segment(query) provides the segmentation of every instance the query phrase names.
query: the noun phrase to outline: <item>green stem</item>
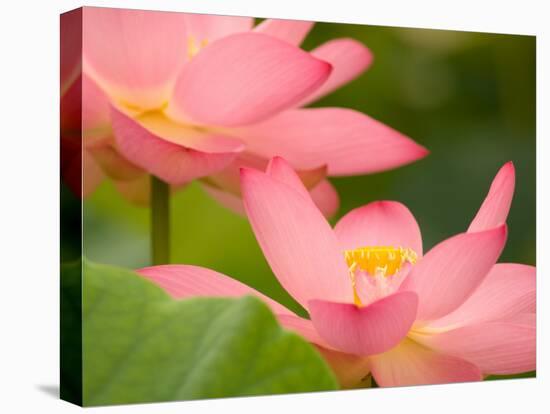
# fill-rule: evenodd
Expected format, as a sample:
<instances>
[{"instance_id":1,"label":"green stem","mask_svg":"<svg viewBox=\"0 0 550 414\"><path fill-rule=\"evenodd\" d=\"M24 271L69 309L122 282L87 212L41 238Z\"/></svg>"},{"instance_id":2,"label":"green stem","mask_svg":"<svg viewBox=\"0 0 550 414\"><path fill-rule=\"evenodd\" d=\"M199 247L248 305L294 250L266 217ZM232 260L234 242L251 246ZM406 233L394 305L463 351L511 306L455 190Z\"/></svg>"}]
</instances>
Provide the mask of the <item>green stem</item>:
<instances>
[{"instance_id":1,"label":"green stem","mask_svg":"<svg viewBox=\"0 0 550 414\"><path fill-rule=\"evenodd\" d=\"M151 239L152 259L153 265L166 264L170 263L170 188L168 184L157 178L151 175Z\"/></svg>"}]
</instances>

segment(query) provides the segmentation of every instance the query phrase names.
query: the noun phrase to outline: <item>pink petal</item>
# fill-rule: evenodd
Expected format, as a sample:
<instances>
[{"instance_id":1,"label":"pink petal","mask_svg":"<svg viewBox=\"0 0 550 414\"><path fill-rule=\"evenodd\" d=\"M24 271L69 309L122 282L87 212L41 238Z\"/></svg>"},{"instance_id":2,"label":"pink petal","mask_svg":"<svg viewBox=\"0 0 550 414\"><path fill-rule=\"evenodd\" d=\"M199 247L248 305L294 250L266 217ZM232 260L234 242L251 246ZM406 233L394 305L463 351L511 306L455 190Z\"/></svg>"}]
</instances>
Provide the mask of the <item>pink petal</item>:
<instances>
[{"instance_id":1,"label":"pink petal","mask_svg":"<svg viewBox=\"0 0 550 414\"><path fill-rule=\"evenodd\" d=\"M242 152L232 164L218 174L211 175L208 179L209 184L234 194L240 196L241 192L240 187L240 169L244 167L265 171L271 175L269 164L271 163L266 159L247 152ZM310 170L294 171L290 164L285 168L289 171L286 175L296 175L300 178L296 178L299 187L304 187L311 189L322 181L326 175L326 167L322 166ZM277 170L274 175L282 174L280 178L284 182L284 170Z\"/></svg>"},{"instance_id":2,"label":"pink petal","mask_svg":"<svg viewBox=\"0 0 550 414\"><path fill-rule=\"evenodd\" d=\"M507 235L506 225L502 225L496 228L482 232L472 233L463 233L450 238L440 243L430 250L411 270L400 289L416 291L419 296L418 320L432 320L440 318L455 310L466 301L482 282L499 257L505 243Z\"/></svg>"},{"instance_id":3,"label":"pink petal","mask_svg":"<svg viewBox=\"0 0 550 414\"><path fill-rule=\"evenodd\" d=\"M372 374L378 385L384 387L450 383L482 380L481 372L475 365L462 359L433 351L407 338L396 347L389 351L369 358Z\"/></svg>"},{"instance_id":4,"label":"pink petal","mask_svg":"<svg viewBox=\"0 0 550 414\"><path fill-rule=\"evenodd\" d=\"M340 204L339 196L336 190L333 185L329 181L325 179L311 189L310 190L310 195L312 199L322 213L325 217L330 218L334 216L337 212L339 208Z\"/></svg>"},{"instance_id":5,"label":"pink petal","mask_svg":"<svg viewBox=\"0 0 550 414\"><path fill-rule=\"evenodd\" d=\"M495 264L491 270L480 285L466 301L455 311L432 323L426 328L454 328L475 323L493 320L502 320L523 313L535 312L536 306L536 267L518 264Z\"/></svg>"},{"instance_id":6,"label":"pink petal","mask_svg":"<svg viewBox=\"0 0 550 414\"><path fill-rule=\"evenodd\" d=\"M95 161L99 164L106 175L115 180L121 180L125 181L134 180L144 175L144 171L124 158L114 147L110 141L107 142L90 146L88 146L88 152L94 157Z\"/></svg>"},{"instance_id":7,"label":"pink petal","mask_svg":"<svg viewBox=\"0 0 550 414\"><path fill-rule=\"evenodd\" d=\"M515 169L512 162L508 162L499 170L492 183L487 196L474 219L468 228L468 232L482 231L505 223L511 204L513 196L515 184Z\"/></svg>"},{"instance_id":8,"label":"pink petal","mask_svg":"<svg viewBox=\"0 0 550 414\"><path fill-rule=\"evenodd\" d=\"M266 170L269 160L244 151L239 153L235 160L228 166L218 173L212 174L204 180L210 185L240 197L241 196L240 181L240 169L244 167L251 168L263 171Z\"/></svg>"},{"instance_id":9,"label":"pink petal","mask_svg":"<svg viewBox=\"0 0 550 414\"><path fill-rule=\"evenodd\" d=\"M92 79L88 76L84 74L82 78L82 129L87 141L95 140L104 138L111 134L110 125L110 104L108 98Z\"/></svg>"},{"instance_id":10,"label":"pink petal","mask_svg":"<svg viewBox=\"0 0 550 414\"><path fill-rule=\"evenodd\" d=\"M291 44L299 46L312 28L315 23L310 21L291 20L279 19L266 19L253 29L256 32L261 33L278 38Z\"/></svg>"},{"instance_id":11,"label":"pink petal","mask_svg":"<svg viewBox=\"0 0 550 414\"><path fill-rule=\"evenodd\" d=\"M350 388L357 387L363 380L368 381L369 369L369 358L339 352L322 347L317 347L318 350L329 365L336 376L342 388Z\"/></svg>"},{"instance_id":12,"label":"pink petal","mask_svg":"<svg viewBox=\"0 0 550 414\"><path fill-rule=\"evenodd\" d=\"M327 343L319 334L314 327L311 321L292 314L288 310L289 314L276 313L276 316L279 322L285 329L289 330L298 334L310 342L323 347L327 349L331 347Z\"/></svg>"},{"instance_id":13,"label":"pink petal","mask_svg":"<svg viewBox=\"0 0 550 414\"><path fill-rule=\"evenodd\" d=\"M233 190L234 186L232 178L233 174L228 172L223 172L213 177L209 177L207 182L203 182L203 187L209 195L223 206L240 215L245 216L244 206L240 197L240 188ZM339 198L337 192L328 180L322 180L316 184L308 191L303 192L304 195L311 197L313 201L326 217L330 217L334 215L338 209L339 205ZM300 173L295 173L291 170L296 177L295 188L299 191L304 188L303 179L308 183L318 181L317 174L324 174L324 170L317 170L307 171ZM274 172L274 170L268 168L268 174L269 174L284 181L281 170ZM210 185L212 181L216 185ZM236 183L237 187L240 184Z\"/></svg>"},{"instance_id":14,"label":"pink petal","mask_svg":"<svg viewBox=\"0 0 550 414\"><path fill-rule=\"evenodd\" d=\"M420 335L417 340L435 349L467 360L477 365L484 374L505 375L531 371L536 369L536 327L534 315L530 318L524 318L520 316L517 320L483 322L466 326L439 334L429 335Z\"/></svg>"},{"instance_id":15,"label":"pink petal","mask_svg":"<svg viewBox=\"0 0 550 414\"><path fill-rule=\"evenodd\" d=\"M393 246L413 249L420 258L422 254L422 239L419 227L414 217L407 207L398 202L390 201L377 201L352 210L339 220L334 229L343 249L348 250L366 246Z\"/></svg>"},{"instance_id":16,"label":"pink petal","mask_svg":"<svg viewBox=\"0 0 550 414\"><path fill-rule=\"evenodd\" d=\"M307 304L313 325L324 340L334 348L346 353L367 356L387 351L397 345L407 334L415 319L418 302L418 296L413 292L399 292L383 298L364 307L358 307L352 304L337 303L319 300L312 300Z\"/></svg>"},{"instance_id":17,"label":"pink petal","mask_svg":"<svg viewBox=\"0 0 550 414\"><path fill-rule=\"evenodd\" d=\"M186 65L176 84L173 98L167 110L170 115L177 119L193 119L202 124L233 126L256 122L271 116L293 105L315 90L330 74L331 66L303 51L280 40L262 34L250 33L235 34L216 41L207 46Z\"/></svg>"},{"instance_id":18,"label":"pink petal","mask_svg":"<svg viewBox=\"0 0 550 414\"><path fill-rule=\"evenodd\" d=\"M189 265L159 265L140 269L136 272L145 277L161 287L174 298L181 299L198 296L225 297L239 297L247 295L253 295L258 297L268 304L274 313L294 315L290 310L273 300L250 287L238 281L220 273L206 268Z\"/></svg>"},{"instance_id":19,"label":"pink petal","mask_svg":"<svg viewBox=\"0 0 550 414\"><path fill-rule=\"evenodd\" d=\"M328 165L328 175L353 175L377 172L407 164L427 155L427 150L410 139L385 125L359 112L350 109L336 108L317 108L288 110L266 121L236 130L239 137L246 141L248 150L261 156L268 158L277 155L281 156L297 169L311 169L323 165Z\"/></svg>"},{"instance_id":20,"label":"pink petal","mask_svg":"<svg viewBox=\"0 0 550 414\"><path fill-rule=\"evenodd\" d=\"M201 131L194 128L188 125L181 124L167 117L163 114L159 112L149 113L136 117L140 125L156 136L174 144L212 154L217 153L240 152L244 149L244 145L238 140L229 136L224 135L221 133Z\"/></svg>"},{"instance_id":21,"label":"pink petal","mask_svg":"<svg viewBox=\"0 0 550 414\"><path fill-rule=\"evenodd\" d=\"M311 95L310 94L300 105L306 105L330 93L353 80L365 71L371 65L373 58L371 51L361 43L353 39L344 38L328 41L312 51L311 54L320 59L329 63L333 66L333 70L327 81Z\"/></svg>"},{"instance_id":22,"label":"pink petal","mask_svg":"<svg viewBox=\"0 0 550 414\"><path fill-rule=\"evenodd\" d=\"M306 307L310 299L323 299L332 301L352 303L353 298L351 286L343 255L335 235L324 217L311 201L300 192L268 175L255 170L243 169L241 173L241 185L245 208L253 230L267 260L282 286L301 304Z\"/></svg>"},{"instance_id":23,"label":"pink petal","mask_svg":"<svg viewBox=\"0 0 550 414\"><path fill-rule=\"evenodd\" d=\"M185 14L177 13L106 8L84 7L83 42L84 69L110 96L146 110L159 107L169 98L173 83L178 75L186 59L187 37L185 27Z\"/></svg>"},{"instance_id":24,"label":"pink petal","mask_svg":"<svg viewBox=\"0 0 550 414\"><path fill-rule=\"evenodd\" d=\"M119 151L129 160L152 174L169 183L178 185L186 183L196 178L202 177L221 170L232 162L238 153L232 151L224 153L207 153L183 147L164 140L153 134L129 117L113 108L111 113L112 119L112 125Z\"/></svg>"},{"instance_id":25,"label":"pink petal","mask_svg":"<svg viewBox=\"0 0 550 414\"><path fill-rule=\"evenodd\" d=\"M278 181L290 187L299 193L307 199L310 199L309 193L307 189L300 178L297 174L292 168L283 158L279 157L275 157L269 161L266 171L266 173Z\"/></svg>"},{"instance_id":26,"label":"pink petal","mask_svg":"<svg viewBox=\"0 0 550 414\"><path fill-rule=\"evenodd\" d=\"M326 217L330 217L335 214L339 206L339 197L333 186L326 180L319 181L326 175L326 168L322 167L314 170L301 172L302 173L295 172L289 164L285 160L280 157L274 157L268 165L266 172L273 177L282 182L290 186L302 194L307 198L312 200Z\"/></svg>"},{"instance_id":27,"label":"pink petal","mask_svg":"<svg viewBox=\"0 0 550 414\"><path fill-rule=\"evenodd\" d=\"M60 123L60 127L64 132L71 131L75 134L82 135L86 146L92 145L107 138L111 135L110 122L110 104L108 98L89 76L85 74L80 74L61 98Z\"/></svg>"},{"instance_id":28,"label":"pink petal","mask_svg":"<svg viewBox=\"0 0 550 414\"><path fill-rule=\"evenodd\" d=\"M188 39L190 43L195 41L197 47L202 44L207 44L221 38L235 33L246 32L252 29L254 19L250 17L230 16L186 13L185 18Z\"/></svg>"},{"instance_id":29,"label":"pink petal","mask_svg":"<svg viewBox=\"0 0 550 414\"><path fill-rule=\"evenodd\" d=\"M268 305L275 314L282 326L299 334L309 341L322 345L326 344L315 331L310 321L299 317L282 305L252 288L236 280L215 271L197 266L185 265L163 265L140 269L136 271L162 288L173 297L179 299L204 296L213 297L241 297L247 295L252 295L258 297Z\"/></svg>"},{"instance_id":30,"label":"pink petal","mask_svg":"<svg viewBox=\"0 0 550 414\"><path fill-rule=\"evenodd\" d=\"M532 326L536 326L536 313L534 312L528 312L526 313L517 314L515 315L506 317L505 319L499 320L499 322L507 322L519 324Z\"/></svg>"}]
</instances>

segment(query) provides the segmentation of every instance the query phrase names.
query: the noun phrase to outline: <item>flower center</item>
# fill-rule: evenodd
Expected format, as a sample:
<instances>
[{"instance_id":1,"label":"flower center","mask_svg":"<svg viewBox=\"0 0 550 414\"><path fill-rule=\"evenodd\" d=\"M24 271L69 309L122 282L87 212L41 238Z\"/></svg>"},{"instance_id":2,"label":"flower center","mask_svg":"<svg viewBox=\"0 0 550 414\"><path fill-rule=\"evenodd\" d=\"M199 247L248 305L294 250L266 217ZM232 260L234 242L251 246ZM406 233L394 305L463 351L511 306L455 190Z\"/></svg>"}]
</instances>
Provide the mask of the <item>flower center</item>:
<instances>
[{"instance_id":1,"label":"flower center","mask_svg":"<svg viewBox=\"0 0 550 414\"><path fill-rule=\"evenodd\" d=\"M381 282L385 284L385 278L395 275L402 267L406 263L415 264L417 259L417 254L413 250L409 248L386 246L368 246L344 251L345 260L349 270L354 296L354 302L358 307L362 304L357 292L356 281L356 271L360 270L377 279L382 279Z\"/></svg>"},{"instance_id":2,"label":"flower center","mask_svg":"<svg viewBox=\"0 0 550 414\"><path fill-rule=\"evenodd\" d=\"M208 44L208 40L207 39L203 39L199 41L193 36L189 36L188 38L188 42L187 49L188 59L190 60L203 48Z\"/></svg>"}]
</instances>

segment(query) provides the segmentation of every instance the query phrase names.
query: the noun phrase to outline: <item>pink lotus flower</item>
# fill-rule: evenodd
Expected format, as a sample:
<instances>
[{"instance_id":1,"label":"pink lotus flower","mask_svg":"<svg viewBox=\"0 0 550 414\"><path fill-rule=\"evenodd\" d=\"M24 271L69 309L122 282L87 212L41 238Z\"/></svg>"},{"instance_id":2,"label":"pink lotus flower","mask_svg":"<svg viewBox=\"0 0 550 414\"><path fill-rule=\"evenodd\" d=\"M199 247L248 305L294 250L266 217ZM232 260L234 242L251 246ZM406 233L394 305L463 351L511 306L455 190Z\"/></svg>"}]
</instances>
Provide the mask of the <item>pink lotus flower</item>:
<instances>
[{"instance_id":1,"label":"pink lotus flower","mask_svg":"<svg viewBox=\"0 0 550 414\"><path fill-rule=\"evenodd\" d=\"M84 134L96 162L117 181L133 182L146 172L178 187L199 178L212 196L235 209L241 208L238 170L241 165L264 169L272 155L282 155L295 168L319 205L327 213L332 213L338 205L338 195L325 177L371 173L397 167L425 157L427 150L398 132L359 112L343 108L301 108L349 82L368 68L372 60L370 51L354 39L334 39L308 53L298 47L313 25L305 21L267 20L255 27L252 18L85 7L83 11L83 118Z\"/></svg>"},{"instance_id":2,"label":"pink lotus flower","mask_svg":"<svg viewBox=\"0 0 550 414\"><path fill-rule=\"evenodd\" d=\"M313 202L296 174L281 158L274 158L265 173L250 169L242 170L242 186L246 210L254 232L267 260L280 283L308 312L311 319L304 319L250 287L214 271L194 266L170 265L145 268L137 271L163 288L174 297L257 295L269 305L283 326L298 333L317 346L334 370L343 386L355 386L370 372L380 386L393 386L482 380L488 374L514 374L535 369L535 267L517 264L495 264L505 244L507 231L505 223L514 190L514 167L510 162L502 167L493 182L488 195L467 231L441 242L424 255L419 227L411 212L401 203L386 201L374 202L351 211L339 221L333 230Z\"/></svg>"}]
</instances>

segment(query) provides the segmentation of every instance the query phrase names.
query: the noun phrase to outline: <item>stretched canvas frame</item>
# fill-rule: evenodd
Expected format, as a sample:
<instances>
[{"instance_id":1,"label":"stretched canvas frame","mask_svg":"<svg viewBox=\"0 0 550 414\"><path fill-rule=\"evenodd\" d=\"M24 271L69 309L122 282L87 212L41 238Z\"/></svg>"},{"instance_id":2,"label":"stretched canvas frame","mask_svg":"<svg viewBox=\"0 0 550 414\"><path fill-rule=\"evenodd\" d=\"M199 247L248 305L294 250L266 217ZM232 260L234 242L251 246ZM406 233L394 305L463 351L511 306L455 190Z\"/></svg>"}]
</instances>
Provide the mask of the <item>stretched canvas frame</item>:
<instances>
[{"instance_id":1,"label":"stretched canvas frame","mask_svg":"<svg viewBox=\"0 0 550 414\"><path fill-rule=\"evenodd\" d=\"M415 179L428 188L434 171L445 171L445 164L432 164L428 173L417 173L416 165L440 156L419 142L359 111L363 98L360 80L376 54L355 38L331 38L331 30L358 34L361 26L326 24L316 37L328 43L309 45L306 53L297 46L312 27L308 21L253 22L246 18L82 7L61 16L61 398L80 405L101 405L390 386L480 380L504 375L535 376L535 337L534 196L534 73L514 67L491 78L462 83L433 54L459 50L475 40L450 31L401 32L409 45L424 44L422 53L407 60L413 70L440 65L436 80L425 81L433 90L415 90L415 85L405 82L398 89L419 113L442 104L455 87L469 87L490 102L498 76L522 79L511 92L526 105L519 109L512 98L501 99L503 119L487 127L493 134L506 124L512 131L496 157L497 138L491 136L479 158L463 157L459 175L475 164L482 166L476 178L487 193L466 216L461 228L428 226L431 245L459 232L449 249L449 240L437 245L434 262L426 264L415 219L402 203L373 200L396 196L392 184L407 201L432 197L430 192L406 194ZM528 62L534 65L534 37L481 35L476 41L494 42L498 62L511 63L508 47L521 48ZM527 230L522 238L509 231L506 224L517 176L521 206L532 213L514 221ZM338 222L344 245L339 247L341 263L334 260L332 235L321 221L336 214L349 218ZM393 169L404 178L362 182L357 178ZM506 258L528 264L495 265L507 239L515 251ZM152 26L169 40L156 44L144 35ZM365 226L364 239L342 229ZM423 376L411 369L417 362L431 368ZM437 277L425 283L424 275L434 266ZM182 44L182 59L167 54ZM330 98L348 82L345 96ZM424 219L438 211L436 206L421 213ZM255 257L251 266L243 257L242 250ZM178 38L181 20L186 24L183 40ZM378 189L363 190L361 183L380 185ZM344 195L366 191L357 200ZM223 207L203 201L206 194ZM455 194L452 190L435 189L441 195ZM224 237L223 250L213 240ZM341 284L331 278L341 271ZM486 297L481 289L488 286L491 294ZM126 46L115 54L102 53ZM134 221L138 230L124 227ZM435 266L445 260L444 272ZM174 214L174 203L184 207ZM485 349L473 347L486 340ZM418 136L430 135L419 127Z\"/></svg>"}]
</instances>

